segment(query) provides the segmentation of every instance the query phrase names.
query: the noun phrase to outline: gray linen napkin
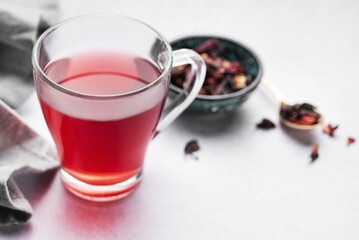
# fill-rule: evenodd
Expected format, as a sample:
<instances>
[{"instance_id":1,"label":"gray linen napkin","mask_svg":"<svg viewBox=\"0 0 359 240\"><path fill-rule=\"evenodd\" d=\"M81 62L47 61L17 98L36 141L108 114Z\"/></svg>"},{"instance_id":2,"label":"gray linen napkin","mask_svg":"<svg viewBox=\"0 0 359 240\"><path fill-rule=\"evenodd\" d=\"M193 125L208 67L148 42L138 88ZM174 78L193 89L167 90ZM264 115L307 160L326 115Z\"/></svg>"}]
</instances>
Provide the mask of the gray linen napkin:
<instances>
[{"instance_id":1,"label":"gray linen napkin","mask_svg":"<svg viewBox=\"0 0 359 240\"><path fill-rule=\"evenodd\" d=\"M53 24L57 17L57 0L0 0L0 98L12 107L17 107L33 92L33 84L31 58L32 47L38 35L42 32L51 24Z\"/></svg>"},{"instance_id":2,"label":"gray linen napkin","mask_svg":"<svg viewBox=\"0 0 359 240\"><path fill-rule=\"evenodd\" d=\"M0 225L16 224L25 222L31 217L32 211L31 207L27 200L25 199L13 180L11 178L12 173L19 170L31 170L41 172L58 167L58 162L56 153L53 147L26 125L13 110L0 101Z\"/></svg>"},{"instance_id":3,"label":"gray linen napkin","mask_svg":"<svg viewBox=\"0 0 359 240\"><path fill-rule=\"evenodd\" d=\"M33 84L31 60L31 55L32 47L38 35L46 29L49 25L53 23L57 16L57 0L0 0L0 98L12 107L17 107L34 91ZM32 130L18 117L16 113L0 100L0 226L23 223L27 221L32 215L32 209L29 203L24 197L11 176L15 171L24 170L32 170L42 172L57 167L58 163L56 153L52 147L42 138Z\"/></svg>"}]
</instances>

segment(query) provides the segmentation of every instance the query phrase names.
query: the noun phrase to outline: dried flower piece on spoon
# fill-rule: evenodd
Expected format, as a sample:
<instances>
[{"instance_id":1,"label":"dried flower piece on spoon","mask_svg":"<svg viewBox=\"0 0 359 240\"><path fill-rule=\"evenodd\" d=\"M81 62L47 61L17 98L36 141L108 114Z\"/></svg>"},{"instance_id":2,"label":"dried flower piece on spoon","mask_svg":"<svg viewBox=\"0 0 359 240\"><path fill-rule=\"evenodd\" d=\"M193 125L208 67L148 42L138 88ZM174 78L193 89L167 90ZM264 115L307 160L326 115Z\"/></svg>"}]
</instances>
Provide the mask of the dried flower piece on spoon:
<instances>
[{"instance_id":1,"label":"dried flower piece on spoon","mask_svg":"<svg viewBox=\"0 0 359 240\"><path fill-rule=\"evenodd\" d=\"M340 126L336 125L338 126L333 126L330 124L329 124L325 126L323 130L324 133L327 134L332 137L334 136L334 133L338 128Z\"/></svg>"},{"instance_id":2,"label":"dried flower piece on spoon","mask_svg":"<svg viewBox=\"0 0 359 240\"><path fill-rule=\"evenodd\" d=\"M283 103L281 103L280 116L286 120L292 123L302 125L314 125L318 123L321 117L321 115L320 114L316 112L316 108L312 105L307 103L300 104L290 105Z\"/></svg>"},{"instance_id":3,"label":"dried flower piece on spoon","mask_svg":"<svg viewBox=\"0 0 359 240\"><path fill-rule=\"evenodd\" d=\"M312 163L317 160L319 156L318 151L318 144L316 144L312 146L312 151L310 156L311 158L311 163Z\"/></svg>"}]
</instances>

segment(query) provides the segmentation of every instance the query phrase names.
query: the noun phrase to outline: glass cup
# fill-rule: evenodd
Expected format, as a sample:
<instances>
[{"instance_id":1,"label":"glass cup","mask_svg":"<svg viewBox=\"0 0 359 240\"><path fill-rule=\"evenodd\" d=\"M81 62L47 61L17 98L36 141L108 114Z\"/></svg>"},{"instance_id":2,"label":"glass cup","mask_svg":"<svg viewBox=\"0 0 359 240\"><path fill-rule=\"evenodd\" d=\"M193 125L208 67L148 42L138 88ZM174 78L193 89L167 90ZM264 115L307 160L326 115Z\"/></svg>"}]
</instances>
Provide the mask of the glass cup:
<instances>
[{"instance_id":1,"label":"glass cup","mask_svg":"<svg viewBox=\"0 0 359 240\"><path fill-rule=\"evenodd\" d=\"M126 196L136 188L141 180L144 157L150 140L166 127L187 108L194 99L202 86L206 71L205 64L200 56L194 51L187 49L172 51L170 44L160 33L144 23L127 17L115 15L87 15L66 20L52 27L42 34L34 46L32 58L34 78L38 97L46 122L54 140L61 163L61 177L66 188L79 197L96 201L109 201ZM192 89L190 93L179 98L169 106L164 108L170 81L170 74L172 66L191 64L191 71L188 75L188 84Z\"/></svg>"}]
</instances>

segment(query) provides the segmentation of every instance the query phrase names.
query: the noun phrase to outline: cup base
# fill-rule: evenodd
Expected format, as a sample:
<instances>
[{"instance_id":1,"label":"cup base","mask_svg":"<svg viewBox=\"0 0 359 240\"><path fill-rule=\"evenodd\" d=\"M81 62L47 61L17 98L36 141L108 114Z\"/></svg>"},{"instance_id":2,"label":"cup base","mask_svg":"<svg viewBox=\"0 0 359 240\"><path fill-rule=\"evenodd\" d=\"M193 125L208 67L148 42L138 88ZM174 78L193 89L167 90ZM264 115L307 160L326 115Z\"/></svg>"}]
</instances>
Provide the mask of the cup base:
<instances>
[{"instance_id":1,"label":"cup base","mask_svg":"<svg viewBox=\"0 0 359 240\"><path fill-rule=\"evenodd\" d=\"M72 193L78 197L88 200L92 201L103 202L111 201L120 199L125 197L132 193L138 186L141 181L142 177L142 170L130 178L122 182L111 185L94 185L83 182L75 178L68 173L64 170L60 168L61 179L67 189Z\"/></svg>"}]
</instances>

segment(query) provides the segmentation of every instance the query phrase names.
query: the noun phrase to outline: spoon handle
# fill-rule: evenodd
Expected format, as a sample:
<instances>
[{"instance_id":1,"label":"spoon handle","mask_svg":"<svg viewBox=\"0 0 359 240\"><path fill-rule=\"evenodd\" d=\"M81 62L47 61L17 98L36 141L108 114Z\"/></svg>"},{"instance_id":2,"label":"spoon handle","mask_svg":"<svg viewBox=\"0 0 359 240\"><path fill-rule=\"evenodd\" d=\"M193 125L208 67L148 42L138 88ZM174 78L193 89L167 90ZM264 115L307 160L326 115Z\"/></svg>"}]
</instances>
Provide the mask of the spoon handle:
<instances>
[{"instance_id":1,"label":"spoon handle","mask_svg":"<svg viewBox=\"0 0 359 240\"><path fill-rule=\"evenodd\" d=\"M264 78L263 79L262 77L261 82L272 94L276 99L278 101L281 103L286 103L285 98L284 98L282 93L276 88L268 81Z\"/></svg>"}]
</instances>

